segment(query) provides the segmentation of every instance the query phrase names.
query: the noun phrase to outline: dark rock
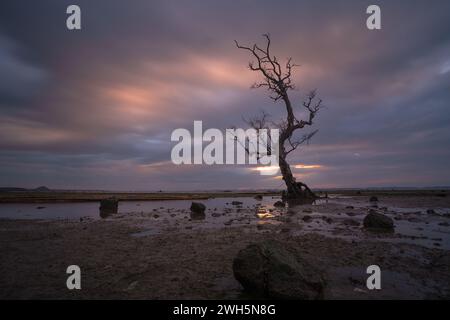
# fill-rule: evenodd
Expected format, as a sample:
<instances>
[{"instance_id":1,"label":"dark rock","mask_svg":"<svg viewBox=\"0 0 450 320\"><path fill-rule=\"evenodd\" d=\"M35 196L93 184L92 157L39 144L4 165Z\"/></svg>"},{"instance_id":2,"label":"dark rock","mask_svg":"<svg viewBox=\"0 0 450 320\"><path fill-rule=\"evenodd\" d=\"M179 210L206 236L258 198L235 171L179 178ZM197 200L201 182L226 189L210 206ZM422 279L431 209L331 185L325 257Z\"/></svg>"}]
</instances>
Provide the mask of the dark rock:
<instances>
[{"instance_id":1,"label":"dark rock","mask_svg":"<svg viewBox=\"0 0 450 320\"><path fill-rule=\"evenodd\" d=\"M346 209L354 209L354 206L346 206Z\"/></svg>"},{"instance_id":2,"label":"dark rock","mask_svg":"<svg viewBox=\"0 0 450 320\"><path fill-rule=\"evenodd\" d=\"M285 203L281 201L278 201L274 203L274 207L285 207Z\"/></svg>"},{"instance_id":3,"label":"dark rock","mask_svg":"<svg viewBox=\"0 0 450 320\"><path fill-rule=\"evenodd\" d=\"M206 216L205 213L206 207L204 204L196 202L192 202L190 209L191 210L190 217L193 220L204 220Z\"/></svg>"},{"instance_id":4,"label":"dark rock","mask_svg":"<svg viewBox=\"0 0 450 320\"><path fill-rule=\"evenodd\" d=\"M99 207L100 215L103 219L104 218L112 214L116 214L118 211L118 206L119 202L118 199L111 197L113 198L108 198L100 200L100 209Z\"/></svg>"},{"instance_id":5,"label":"dark rock","mask_svg":"<svg viewBox=\"0 0 450 320\"><path fill-rule=\"evenodd\" d=\"M263 196L261 195L257 195L253 198L259 201L263 200Z\"/></svg>"},{"instance_id":6,"label":"dark rock","mask_svg":"<svg viewBox=\"0 0 450 320\"><path fill-rule=\"evenodd\" d=\"M202 214L204 214L205 210L206 210L206 206L204 204L197 202L192 202L191 206L190 208L191 212Z\"/></svg>"},{"instance_id":7,"label":"dark rock","mask_svg":"<svg viewBox=\"0 0 450 320\"><path fill-rule=\"evenodd\" d=\"M40 206L36 207L36 209L41 210L41 209L45 209L47 207L43 206Z\"/></svg>"},{"instance_id":8,"label":"dark rock","mask_svg":"<svg viewBox=\"0 0 450 320\"><path fill-rule=\"evenodd\" d=\"M441 222L437 224L440 226L448 226L446 227L450 226L450 224L447 222Z\"/></svg>"},{"instance_id":9,"label":"dark rock","mask_svg":"<svg viewBox=\"0 0 450 320\"><path fill-rule=\"evenodd\" d=\"M283 244L279 242L271 240L267 240L261 243L252 244L241 250L235 258L233 262L233 272L235 277L248 292L263 297L278 299L322 299L325 285L321 273L304 259L298 258Z\"/></svg>"},{"instance_id":10,"label":"dark rock","mask_svg":"<svg viewBox=\"0 0 450 320\"><path fill-rule=\"evenodd\" d=\"M312 219L312 217L308 215L304 215L306 216L302 217L302 220L305 222L310 222Z\"/></svg>"},{"instance_id":11,"label":"dark rock","mask_svg":"<svg viewBox=\"0 0 450 320\"><path fill-rule=\"evenodd\" d=\"M304 209L303 212L307 213L311 213L314 211L312 209L308 208L309 209Z\"/></svg>"},{"instance_id":12,"label":"dark rock","mask_svg":"<svg viewBox=\"0 0 450 320\"><path fill-rule=\"evenodd\" d=\"M432 215L436 215L436 214L435 210L431 209L426 210L426 213Z\"/></svg>"},{"instance_id":13,"label":"dark rock","mask_svg":"<svg viewBox=\"0 0 450 320\"><path fill-rule=\"evenodd\" d=\"M369 200L371 202L377 202L378 200L379 199L375 196L371 196Z\"/></svg>"},{"instance_id":14,"label":"dark rock","mask_svg":"<svg viewBox=\"0 0 450 320\"><path fill-rule=\"evenodd\" d=\"M394 229L394 223L392 219L384 214L372 212L367 215L364 219L363 223L365 228L380 231L393 231Z\"/></svg>"},{"instance_id":15,"label":"dark rock","mask_svg":"<svg viewBox=\"0 0 450 320\"><path fill-rule=\"evenodd\" d=\"M232 201L231 204L236 206L241 205L244 203L240 201Z\"/></svg>"}]
</instances>

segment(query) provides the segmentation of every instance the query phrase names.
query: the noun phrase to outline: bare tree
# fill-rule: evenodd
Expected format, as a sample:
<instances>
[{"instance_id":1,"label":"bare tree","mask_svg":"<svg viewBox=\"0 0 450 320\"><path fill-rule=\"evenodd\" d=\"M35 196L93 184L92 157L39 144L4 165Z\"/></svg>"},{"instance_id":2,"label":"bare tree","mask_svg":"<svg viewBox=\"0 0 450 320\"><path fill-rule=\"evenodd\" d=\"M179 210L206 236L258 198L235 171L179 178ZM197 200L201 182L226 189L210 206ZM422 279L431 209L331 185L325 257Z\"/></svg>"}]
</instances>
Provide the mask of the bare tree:
<instances>
[{"instance_id":1,"label":"bare tree","mask_svg":"<svg viewBox=\"0 0 450 320\"><path fill-rule=\"evenodd\" d=\"M271 40L269 34L264 34L267 43L263 49L256 44L250 47L244 46L235 41L237 48L249 51L255 60L249 63L250 70L261 73L263 77L263 81L259 83L255 83L251 88L265 88L269 91L271 99L275 102L282 101L284 104L286 112L286 118L277 123L268 121L268 116L265 112L260 116L246 121L249 125L255 129L269 129L269 127L276 127L280 130L279 145L279 165L282 177L286 185L287 189L283 194L284 200L294 200L302 202L313 202L317 197L305 183L297 182L286 159L288 155L304 143L309 141L317 131L316 130L298 137L293 133L308 126L312 126L315 117L322 105L322 100L317 98L315 90L311 91L301 106L307 113L306 119L300 119L296 116L293 105L289 96L289 91L295 88L292 82L292 71L297 66L292 62L292 58L288 58L282 67L282 65L275 55L270 53Z\"/></svg>"}]
</instances>

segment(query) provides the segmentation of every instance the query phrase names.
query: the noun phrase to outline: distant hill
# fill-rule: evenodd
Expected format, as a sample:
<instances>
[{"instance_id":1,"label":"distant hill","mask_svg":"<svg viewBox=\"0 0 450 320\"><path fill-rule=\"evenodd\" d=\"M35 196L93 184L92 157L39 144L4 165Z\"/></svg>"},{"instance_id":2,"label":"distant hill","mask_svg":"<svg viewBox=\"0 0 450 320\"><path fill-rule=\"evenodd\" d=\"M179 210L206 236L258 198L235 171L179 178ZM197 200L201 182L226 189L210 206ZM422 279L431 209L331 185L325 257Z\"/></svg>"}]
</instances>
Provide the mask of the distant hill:
<instances>
[{"instance_id":1,"label":"distant hill","mask_svg":"<svg viewBox=\"0 0 450 320\"><path fill-rule=\"evenodd\" d=\"M50 189L45 186L42 186L38 187L34 189L30 190L32 191L41 192L47 192L51 191Z\"/></svg>"},{"instance_id":2,"label":"distant hill","mask_svg":"<svg viewBox=\"0 0 450 320\"><path fill-rule=\"evenodd\" d=\"M0 187L0 192L48 192L52 191L52 190L45 186L41 186L33 189L30 189L14 187Z\"/></svg>"}]
</instances>

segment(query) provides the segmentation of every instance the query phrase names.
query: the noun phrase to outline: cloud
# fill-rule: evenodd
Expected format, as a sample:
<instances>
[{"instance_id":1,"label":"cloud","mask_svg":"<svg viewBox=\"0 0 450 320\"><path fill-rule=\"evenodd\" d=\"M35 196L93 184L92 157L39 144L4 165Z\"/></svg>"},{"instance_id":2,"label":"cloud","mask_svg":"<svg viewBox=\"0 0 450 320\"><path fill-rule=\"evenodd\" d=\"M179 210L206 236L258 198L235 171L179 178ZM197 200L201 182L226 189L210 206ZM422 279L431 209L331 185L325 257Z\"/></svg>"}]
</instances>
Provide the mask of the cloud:
<instances>
[{"instance_id":1,"label":"cloud","mask_svg":"<svg viewBox=\"0 0 450 320\"><path fill-rule=\"evenodd\" d=\"M302 66L296 70L295 82L299 89L291 93L297 107L308 90L317 88L327 107L319 113L314 129L320 129L312 143L290 157L292 163L321 166L320 169L295 169L297 174L313 186L422 185L449 184L450 170L444 165L450 158L444 147L450 142L450 121L447 110L450 84L449 61L450 46L449 1L437 1L431 6L425 1L381 1L383 29L376 33L365 28L365 1L332 2L294 1L248 1L241 3L214 1L169 2L165 1L135 1L131 4L120 1L79 1L83 16L81 32L72 33L65 29L65 8L70 1L41 1L37 4L17 0L6 2L0 14L0 69L2 76L0 80L0 173L10 185L43 185L66 187L133 189L158 189L281 187L282 181L266 177L245 167L211 166L178 167L170 164L170 133L177 128L192 128L193 120L202 120L205 127L227 128L233 125L245 126L241 116L248 117L264 109L275 121L284 115L283 106L268 99L264 90L249 90L250 85L259 78L246 67L251 56L233 46L235 39L244 44L263 41L259 34L271 32L274 52L281 60L290 56Z\"/></svg>"},{"instance_id":2,"label":"cloud","mask_svg":"<svg viewBox=\"0 0 450 320\"><path fill-rule=\"evenodd\" d=\"M17 55L18 49L16 44L11 40L0 34L0 74L2 75L0 79L0 95L3 99L1 101L5 108L10 104L16 101L25 99L36 93L43 85L47 77L45 70L26 61Z\"/></svg>"}]
</instances>

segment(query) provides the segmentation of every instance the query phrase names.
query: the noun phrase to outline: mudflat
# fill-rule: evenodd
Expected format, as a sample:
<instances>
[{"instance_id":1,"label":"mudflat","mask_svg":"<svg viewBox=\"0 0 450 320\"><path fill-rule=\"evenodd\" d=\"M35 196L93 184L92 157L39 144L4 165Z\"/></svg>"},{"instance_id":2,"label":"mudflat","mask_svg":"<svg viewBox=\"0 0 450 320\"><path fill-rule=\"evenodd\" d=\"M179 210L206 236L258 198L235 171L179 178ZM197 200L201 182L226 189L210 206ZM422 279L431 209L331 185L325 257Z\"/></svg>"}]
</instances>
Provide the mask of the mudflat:
<instances>
[{"instance_id":1,"label":"mudflat","mask_svg":"<svg viewBox=\"0 0 450 320\"><path fill-rule=\"evenodd\" d=\"M189 207L162 206L151 210L136 210L115 214L103 219L88 216L80 219L0 219L0 299L7 299L115 299L236 299L255 298L245 292L233 275L232 264L237 253L249 244L269 239L280 241L293 249L298 257L306 260L325 275L325 299L450 299L450 198L442 193L385 193L377 194L378 202L371 202L367 194L339 194L311 205L276 207L269 204L278 200L276 196L265 195L262 203L228 202L223 206L207 207L204 218L198 220L190 214ZM363 227L363 218L374 210L394 219L395 231L390 233L369 231ZM366 286L366 268L374 263L382 269L382 290L368 290ZM74 264L81 268L81 290L68 290L66 286L66 267Z\"/></svg>"}]
</instances>

